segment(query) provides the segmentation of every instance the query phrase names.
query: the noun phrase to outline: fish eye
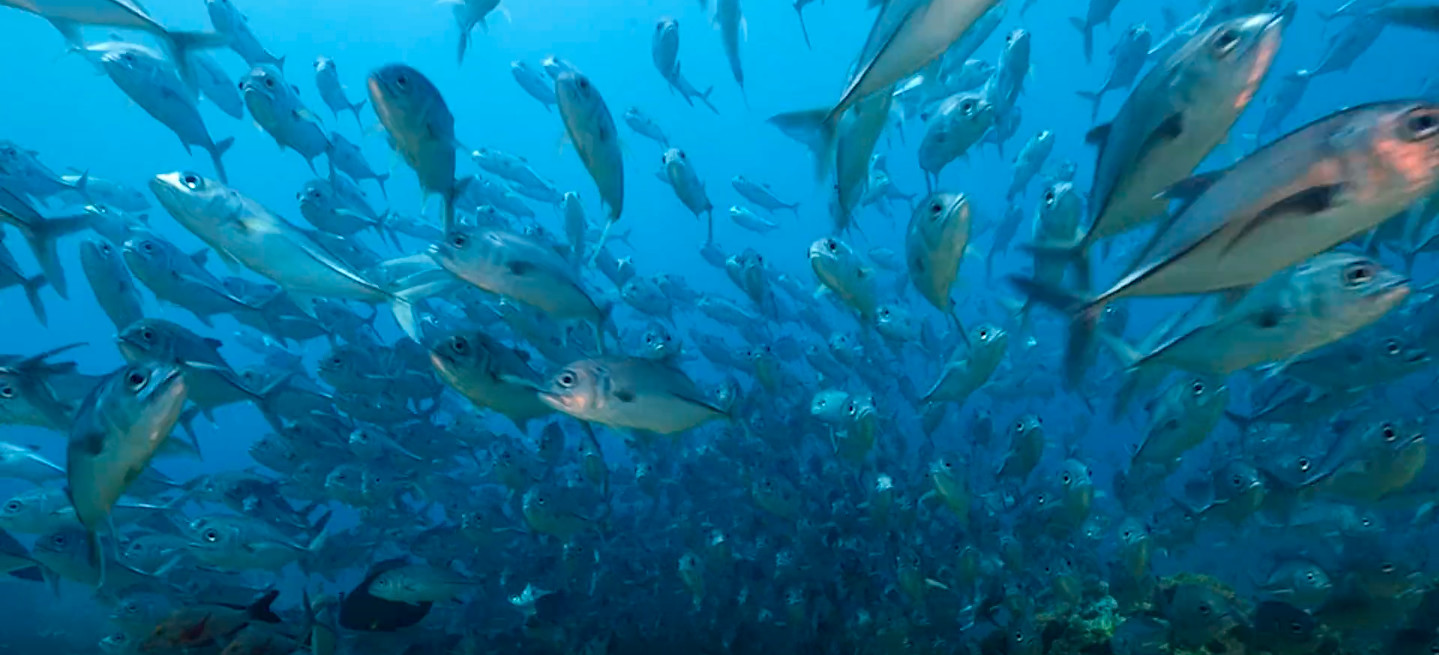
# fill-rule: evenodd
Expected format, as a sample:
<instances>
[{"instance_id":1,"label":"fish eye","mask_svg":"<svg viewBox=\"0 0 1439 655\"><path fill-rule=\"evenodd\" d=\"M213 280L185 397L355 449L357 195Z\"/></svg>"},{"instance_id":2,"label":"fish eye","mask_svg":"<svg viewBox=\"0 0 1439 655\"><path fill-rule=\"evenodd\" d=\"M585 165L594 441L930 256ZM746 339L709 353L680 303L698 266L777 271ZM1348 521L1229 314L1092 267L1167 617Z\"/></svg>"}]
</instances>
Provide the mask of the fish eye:
<instances>
[{"instance_id":1,"label":"fish eye","mask_svg":"<svg viewBox=\"0 0 1439 655\"><path fill-rule=\"evenodd\" d=\"M972 115L975 109L975 102L971 100L967 100L961 103L960 108L961 112L967 116Z\"/></svg>"},{"instance_id":2,"label":"fish eye","mask_svg":"<svg viewBox=\"0 0 1439 655\"><path fill-rule=\"evenodd\" d=\"M1380 572L1387 574L1391 574L1396 570L1396 566L1391 562L1385 561L1379 568Z\"/></svg>"},{"instance_id":3,"label":"fish eye","mask_svg":"<svg viewBox=\"0 0 1439 655\"><path fill-rule=\"evenodd\" d=\"M1299 622L1295 621L1296 622L1291 622L1290 627L1291 631L1296 634L1303 632L1303 626Z\"/></svg>"},{"instance_id":4,"label":"fish eye","mask_svg":"<svg viewBox=\"0 0 1439 655\"><path fill-rule=\"evenodd\" d=\"M202 534L202 538L209 543L215 543L219 541L220 535L216 529L211 528L207 530Z\"/></svg>"},{"instance_id":5,"label":"fish eye","mask_svg":"<svg viewBox=\"0 0 1439 655\"><path fill-rule=\"evenodd\" d=\"M988 331L985 329L979 329L978 335L981 340L986 340L989 335Z\"/></svg>"},{"instance_id":6,"label":"fish eye","mask_svg":"<svg viewBox=\"0 0 1439 655\"><path fill-rule=\"evenodd\" d=\"M1310 460L1306 457L1302 457L1297 460L1297 464L1300 471L1308 471L1312 464Z\"/></svg>"},{"instance_id":7,"label":"fish eye","mask_svg":"<svg viewBox=\"0 0 1439 655\"><path fill-rule=\"evenodd\" d=\"M1409 133L1405 136L1411 140L1418 140L1428 138L1439 132L1439 118L1431 111L1417 111L1412 113L1405 123L1405 129Z\"/></svg>"},{"instance_id":8,"label":"fish eye","mask_svg":"<svg viewBox=\"0 0 1439 655\"><path fill-rule=\"evenodd\" d=\"M142 388L149 381L149 376L143 371L137 369L128 373L125 380L127 385L133 390L137 391Z\"/></svg>"},{"instance_id":9,"label":"fish eye","mask_svg":"<svg viewBox=\"0 0 1439 655\"><path fill-rule=\"evenodd\" d=\"M1016 631L1014 634L1014 639L1016 643L1023 643L1026 637L1022 631Z\"/></svg>"},{"instance_id":10,"label":"fish eye","mask_svg":"<svg viewBox=\"0 0 1439 655\"><path fill-rule=\"evenodd\" d=\"M1212 608L1207 604L1201 604L1197 606L1197 610L1201 615L1208 616L1212 612Z\"/></svg>"},{"instance_id":11,"label":"fish eye","mask_svg":"<svg viewBox=\"0 0 1439 655\"><path fill-rule=\"evenodd\" d=\"M1194 395L1202 395L1205 391L1205 384L1201 381L1197 380L1192 383L1191 389Z\"/></svg>"},{"instance_id":12,"label":"fish eye","mask_svg":"<svg viewBox=\"0 0 1439 655\"><path fill-rule=\"evenodd\" d=\"M1382 429L1381 434L1386 442L1393 442L1397 437L1397 432L1393 425L1385 424Z\"/></svg>"},{"instance_id":13,"label":"fish eye","mask_svg":"<svg viewBox=\"0 0 1439 655\"><path fill-rule=\"evenodd\" d=\"M1025 432L1025 426L1023 422L1024 421L1020 421L1015 424L1015 428L1016 432L1021 433Z\"/></svg>"},{"instance_id":14,"label":"fish eye","mask_svg":"<svg viewBox=\"0 0 1439 655\"><path fill-rule=\"evenodd\" d=\"M679 158L683 160L687 160L687 156L685 152L681 151L678 154Z\"/></svg>"},{"instance_id":15,"label":"fish eye","mask_svg":"<svg viewBox=\"0 0 1439 655\"><path fill-rule=\"evenodd\" d=\"M571 388L577 383L577 375L571 371L564 371L556 378L556 382L563 388Z\"/></svg>"},{"instance_id":16,"label":"fish eye","mask_svg":"<svg viewBox=\"0 0 1439 655\"><path fill-rule=\"evenodd\" d=\"M943 211L944 207L941 203L935 202L930 205L930 211L935 214L939 214Z\"/></svg>"},{"instance_id":17,"label":"fish eye","mask_svg":"<svg viewBox=\"0 0 1439 655\"><path fill-rule=\"evenodd\" d=\"M458 248L462 248L466 247L468 240L467 236L463 234L455 234L450 237L449 242L452 247Z\"/></svg>"},{"instance_id":18,"label":"fish eye","mask_svg":"<svg viewBox=\"0 0 1439 655\"><path fill-rule=\"evenodd\" d=\"M1364 284L1372 280L1374 276L1374 269L1369 263L1359 263L1346 268L1343 274L1343 280L1346 285L1351 286L1356 286Z\"/></svg>"},{"instance_id":19,"label":"fish eye","mask_svg":"<svg viewBox=\"0 0 1439 655\"><path fill-rule=\"evenodd\" d=\"M1385 350L1388 354L1393 355L1398 354L1401 349L1400 343L1395 339L1389 339L1385 341Z\"/></svg>"},{"instance_id":20,"label":"fish eye","mask_svg":"<svg viewBox=\"0 0 1439 655\"><path fill-rule=\"evenodd\" d=\"M590 84L587 78L579 78L578 85L581 89L588 90L590 86Z\"/></svg>"},{"instance_id":21,"label":"fish eye","mask_svg":"<svg viewBox=\"0 0 1439 655\"><path fill-rule=\"evenodd\" d=\"M22 504L19 500L11 500L4 505L4 510L9 513L14 513L20 511Z\"/></svg>"},{"instance_id":22,"label":"fish eye","mask_svg":"<svg viewBox=\"0 0 1439 655\"><path fill-rule=\"evenodd\" d=\"M57 534L52 537L51 541L53 545L64 547L68 541L65 535L61 534Z\"/></svg>"},{"instance_id":23,"label":"fish eye","mask_svg":"<svg viewBox=\"0 0 1439 655\"><path fill-rule=\"evenodd\" d=\"M1052 190L1047 190L1044 195L1043 200L1046 206L1053 206L1056 200L1056 193Z\"/></svg>"},{"instance_id":24,"label":"fish eye","mask_svg":"<svg viewBox=\"0 0 1439 655\"><path fill-rule=\"evenodd\" d=\"M1306 573L1306 579L1310 581L1314 581L1316 577L1313 571L1309 571L1307 572Z\"/></svg>"},{"instance_id":25,"label":"fish eye","mask_svg":"<svg viewBox=\"0 0 1439 655\"><path fill-rule=\"evenodd\" d=\"M1070 474L1066 472L1066 473L1062 474L1061 479L1063 484L1067 485L1071 483L1071 478Z\"/></svg>"},{"instance_id":26,"label":"fish eye","mask_svg":"<svg viewBox=\"0 0 1439 655\"><path fill-rule=\"evenodd\" d=\"M836 252L838 247L836 241L829 239L831 240L826 240L825 245L827 249L831 252Z\"/></svg>"},{"instance_id":27,"label":"fish eye","mask_svg":"<svg viewBox=\"0 0 1439 655\"><path fill-rule=\"evenodd\" d=\"M12 398L16 395L15 390L11 385L0 386L0 398L5 398L7 399Z\"/></svg>"},{"instance_id":28,"label":"fish eye","mask_svg":"<svg viewBox=\"0 0 1439 655\"><path fill-rule=\"evenodd\" d=\"M467 352L469 344L467 339L461 336L456 336L451 339L450 346L453 351L460 354Z\"/></svg>"},{"instance_id":29,"label":"fish eye","mask_svg":"<svg viewBox=\"0 0 1439 655\"><path fill-rule=\"evenodd\" d=\"M1232 29L1223 32L1219 34L1214 43L1214 47L1217 52L1222 55L1233 51L1238 45L1240 41L1240 35Z\"/></svg>"},{"instance_id":30,"label":"fish eye","mask_svg":"<svg viewBox=\"0 0 1439 655\"><path fill-rule=\"evenodd\" d=\"M396 84L402 89L408 87L408 79L406 75L402 74L396 78Z\"/></svg>"},{"instance_id":31,"label":"fish eye","mask_svg":"<svg viewBox=\"0 0 1439 655\"><path fill-rule=\"evenodd\" d=\"M266 77L264 81L265 85L269 88L273 88L275 84L274 79Z\"/></svg>"},{"instance_id":32,"label":"fish eye","mask_svg":"<svg viewBox=\"0 0 1439 655\"><path fill-rule=\"evenodd\" d=\"M193 190L198 189L201 181L198 175L192 173L188 173L183 176L182 181L187 187Z\"/></svg>"},{"instance_id":33,"label":"fish eye","mask_svg":"<svg viewBox=\"0 0 1439 655\"><path fill-rule=\"evenodd\" d=\"M1232 478L1232 483L1236 486L1241 486L1243 483L1243 479L1240 475L1236 474Z\"/></svg>"}]
</instances>

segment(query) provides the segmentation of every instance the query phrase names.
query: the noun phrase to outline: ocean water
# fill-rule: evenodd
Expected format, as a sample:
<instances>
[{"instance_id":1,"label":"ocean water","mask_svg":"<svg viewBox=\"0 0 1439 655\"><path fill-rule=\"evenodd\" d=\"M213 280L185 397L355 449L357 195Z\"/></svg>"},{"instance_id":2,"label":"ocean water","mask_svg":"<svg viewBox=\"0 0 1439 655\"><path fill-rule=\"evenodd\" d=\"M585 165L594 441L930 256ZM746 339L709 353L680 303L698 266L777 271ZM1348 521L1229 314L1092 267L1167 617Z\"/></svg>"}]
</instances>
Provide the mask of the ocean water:
<instances>
[{"instance_id":1,"label":"ocean water","mask_svg":"<svg viewBox=\"0 0 1439 655\"><path fill-rule=\"evenodd\" d=\"M1094 61L1085 63L1070 17L1085 11L1080 0L1037 0L1024 15L1014 6L973 57L997 63L1007 33L1022 28L1032 34L1034 55L1018 102L1023 122L1002 149L980 143L941 172L935 189L966 194L973 206L971 249L953 289L964 325L997 324L1011 331L1004 389L980 389L926 436L910 387L927 390L957 339L949 323L895 273L879 271L880 300L905 308L937 334L945 349L883 344L850 310L817 293L793 299L816 308L833 332L760 315L768 339L755 340L672 297L675 318L661 320L690 353L679 365L705 390L731 377L743 387L747 413L657 440L598 425L616 496L607 528L579 539L595 547L599 588L560 579L562 540L526 525L517 492L495 504L494 439L458 434L466 456L421 464L384 460L419 477L448 475L495 516L495 527L525 534L493 547L470 545L429 563L479 582L400 633L347 633L352 652L606 652L724 652L1042 652L1004 641L1004 631L1033 630L1050 652L1071 652L1052 634L1068 617L1090 621L1112 586L1119 522L1132 515L1153 528L1164 525L1162 501L1136 509L1121 507L1112 482L1147 435L1144 402L1113 418L1109 410L1122 370L1106 359L1092 369L1082 394L1064 389L1060 369L1066 327L1057 313L1036 308L1031 330L1017 324L1009 308L1024 297L1003 278L1030 270L1030 220L1048 177L1064 160L1077 164L1076 188L1088 192L1097 151L1083 141L1094 124L1076 91L1098 89L1109 66L1108 52L1125 27L1143 21L1161 38L1170 14L1186 19L1202 9L1193 2L1123 0L1095 34ZM743 91L732 77L710 9L695 1L504 0L456 63L458 31L449 6L396 0L236 1L266 49L285 58L285 76L326 127L360 144L373 169L391 174L384 198L372 182L361 182L370 204L439 226L439 199L425 200L412 170L392 151L368 101L366 75L389 62L407 63L435 82L454 116L461 176L479 171L466 150L485 147L519 155L560 191L577 191L594 228L604 219L595 185L565 137L560 115L523 93L509 72L510 61L559 56L577 66L601 93L617 123L625 169L625 211L613 230L629 237L609 247L644 276L667 274L758 312L726 274L700 257L706 228L656 176L664 149L624 125L625 109L640 107L687 153L714 206L715 241L727 256L751 249L810 291L819 285L805 254L809 244L836 231L828 207L832 181L816 181L810 153L765 121L780 112L829 106L838 98L876 14L858 0L826 0L803 9L813 48L802 41L794 8L787 2L744 1ZM83 171L144 190L155 175L179 171L215 176L207 153L187 150L40 18L0 7L0 137L34 152L56 172ZM1256 587L1280 563L1302 556L1323 563L1338 593L1369 581L1334 516L1313 531L1248 516L1156 550L1150 574L1162 590L1180 574L1207 576L1226 592L1235 624L1259 625L1259 603L1292 598ZM70 297L42 289L49 324L36 322L19 288L0 289L0 353L26 356L67 344L84 344L62 355L88 374L108 373L124 364L112 327L90 293L78 258L84 233L59 241ZM1392 618L1349 627L1313 606L1337 649L1269 652L1401 652L1405 631L1439 628L1416 607L1432 575L1433 521L1412 506L1348 500L1341 505L1385 520L1384 539L1412 577L1361 599L1365 610L1384 600ZM116 598L70 580L55 584L1 578L0 652L89 652L119 628L109 621ZM1345 107L1418 95L1433 75L1439 42L1433 33L1390 27L1350 69L1316 78L1282 128L1286 132ZM317 174L251 121L233 119L202 99L200 110L214 139L236 138L224 159L231 187L302 226L296 193ZM322 577L296 567L244 573L249 587L277 586L289 635L302 635L301 593L348 592L377 561L414 554L413 543L422 530L460 524L453 507L395 494L417 524L388 526L387 540ZM1339 2L1303 0L1256 100L1198 170L1228 166L1252 152L1265 104L1283 74L1316 64L1348 19L1322 20ZM254 462L248 448L274 428L253 405L239 402L193 423L202 457L160 457L151 465L178 482L246 470L285 481ZM788 383L769 389L752 369L737 369L690 352L695 332L722 335L734 349L816 343L842 332L865 344L866 354L839 379L819 375L804 361L779 358ZM837 457L828 443L834 429L810 418L810 399L826 387L873 395L884 426L876 452L859 464ZM1228 462L1253 460L1231 422L1220 422L1149 495L1178 496ZM1050 535L1034 505L1055 498L1051 482L1069 458L1085 464L1096 498L1082 529ZM1432 366L1398 381L1361 389L1352 406L1421 422L1432 404ZM922 202L927 184L915 158L925 121L912 115L888 127L877 143L896 187ZM263 356L238 344L239 322L221 315L208 327L182 308L160 302L142 286L145 316L167 319L224 344L222 354L237 369L263 365ZM658 18L679 21L682 71L720 110L687 105L656 72L648 51ZM580 422L557 414L520 429L489 410L474 410L482 430L511 436L532 450L545 423L559 422L568 436L567 453L543 474L547 482L576 479ZM1044 455L1035 472L1011 484L997 479L1011 422L1032 413L1046 425ZM765 183L799 211L767 213L780 227L760 235L732 223L725 210L748 204L728 183L736 174ZM843 238L861 252L884 247L903 254L910 206L895 202L889 215L863 207ZM976 518L961 523L934 500L930 464L948 452L963 453ZM635 336L655 319L620 301L616 285L591 270L582 275L595 298L614 303L612 350L637 352ZM360 129L349 115L331 116L316 91L311 61L334 58L350 99L367 98ZM1040 129L1055 133L1054 151L1022 197L1006 199L1014 154ZM676 564L686 552L703 551L710 530L724 531L737 555L708 565L703 593L686 587ZM5 424L0 437L66 466L66 435L54 429ZM1127 302L1131 342L1194 301L1191 297ZM171 29L210 30L204 2L152 1L145 8ZM1114 616L1164 618L1169 652L1187 652L1185 620L1153 600L1158 590ZM993 230L1012 203L1021 206L1025 222L991 278L984 273ZM780 477L802 498L794 516L752 502L754 479ZM332 510L331 533L361 535L370 515L333 497L311 507L310 520ZM150 198L149 227L188 253L206 247ZM553 594L538 626L510 600L529 584ZM389 257L420 253L429 244L403 236L397 249L368 232L355 238ZM958 584L952 576L966 544L983 554L982 579ZM321 338L294 345L311 377L332 343ZM1231 409L1251 409L1241 398L1267 378L1262 373L1232 376ZM226 511L215 504L184 501L166 513L179 522ZM901 501L876 519L875 479L891 477ZM39 266L12 226L4 243L29 275ZM120 38L152 43L143 32L88 26L88 43ZM1055 590L1060 568L1071 570L1085 591L1072 603ZM639 462L659 470L661 493L640 489L633 471ZM559 210L529 201L539 224L563 236ZM234 51L214 53L236 84L250 68ZM1111 255L1095 272L1102 285L1118 276L1128 259ZM46 217L73 215L80 207L57 201L35 203ZM377 328L387 343L405 338L381 307ZM975 420L992 416L996 441L976 445ZM975 617L997 580L1004 611ZM212 255L212 273L262 279ZM904 563L919 560L921 600L912 596ZM1418 288L1433 278L1423 254L1409 274ZM532 356L536 373L545 378L568 363ZM1128 90L1107 96L1098 122L1112 118ZM0 480L0 499L32 488L24 480ZM1115 254L1137 251L1144 236L1114 239ZM176 607L218 601L169 590ZM1228 629L1195 644L1243 642ZM729 438L762 444L719 454ZM1384 250L1380 261L1403 271L1397 250ZM1324 443L1330 425L1303 426ZM887 371L879 381L854 370L866 367ZM235 634L201 646L218 653ZM448 389L448 409L469 404ZM1301 495L1295 502L1317 507L1327 500ZM276 642L251 652L290 652ZM15 533L28 548L42 535ZM1413 486L1434 482L1426 468Z\"/></svg>"}]
</instances>

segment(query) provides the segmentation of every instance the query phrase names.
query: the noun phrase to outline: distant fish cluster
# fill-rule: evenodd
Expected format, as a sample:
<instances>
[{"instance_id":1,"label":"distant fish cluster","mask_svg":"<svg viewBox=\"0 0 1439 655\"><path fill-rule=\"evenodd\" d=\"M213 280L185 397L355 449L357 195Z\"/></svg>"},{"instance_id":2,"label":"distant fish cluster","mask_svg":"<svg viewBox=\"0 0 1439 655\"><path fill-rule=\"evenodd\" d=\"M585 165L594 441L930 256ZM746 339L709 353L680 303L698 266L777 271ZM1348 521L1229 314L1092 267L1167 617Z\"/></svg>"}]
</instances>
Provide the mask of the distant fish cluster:
<instances>
[{"instance_id":1,"label":"distant fish cluster","mask_svg":"<svg viewBox=\"0 0 1439 655\"><path fill-rule=\"evenodd\" d=\"M1350 71L1387 30L1439 31L1435 5L1353 0L1319 15L1329 42L1315 66L1270 76L1302 17L1295 3L1213 0L1187 18L1166 5L1164 36L1144 24L1110 28L1118 0L1093 0L1073 19L1081 51L1058 52L1021 24L1050 1L963 0L882 0L846 83L828 107L785 112L764 121L806 148L829 206L811 213L799 190L709 168L638 104L623 104L622 124L657 146L659 168L635 183L610 102L634 93L596 82L561 56L509 64L518 87L566 137L604 212L592 222L580 190L562 188L523 155L461 142L474 117L455 114L422 65L395 62L372 70L354 94L331 57L315 60L315 88L334 122L357 121L354 141L306 107L303 93L229 0L206 0L213 32L171 31L133 0L0 0L47 20L144 112L208 155L212 172L147 171L144 188L78 170L61 175L16 141L0 141L0 222L23 239L39 270L31 273L0 246L0 291L24 296L36 325L52 320L44 293L94 305L94 347L110 332L123 366L91 373L75 345L8 343L0 357L0 423L67 436L61 462L39 445L0 442L0 476L26 485L0 506L0 569L39 597L78 583L108 612L110 636L72 652L285 655L296 653L730 653L1072 655L1439 653L1439 588L1431 555L1439 530L1439 464L1427 457L1439 308L1426 254L1439 251L1439 102L1434 88L1334 110L1288 130L1311 83ZM202 97L230 118L248 118L315 173L295 194L301 225L231 184L224 157L236 138L215 139L201 112ZM1023 128L1028 92L1035 61L1105 52L1111 61L1101 84L1074 84L1073 115L1097 117L1122 94L1116 113L1083 136L1097 152L1086 186L1060 132ZM704 291L697 270L640 273L649 258L629 238L666 229L625 217L626 195L704 220L705 240L685 245L666 234L669 261L693 251L733 286ZM375 208L361 184L390 193L363 150L369 111L424 195L442 198L438 221ZM656 19L651 60L675 107L700 121L721 111L707 72L681 68L678 18ZM745 95L745 15L738 0L704 0L734 85ZM201 459L218 438L245 445L250 459L183 480L159 472L155 459ZM452 0L460 65L499 1ZM1008 162L1009 184L953 183L957 162L989 157L988 144ZM74 240L89 296L73 298L62 252ZM257 411L266 432L242 435L216 413ZM1185 308L1143 315L1128 301L1193 296ZM157 44L86 40L101 27L144 33ZM762 237L763 248L725 249L718 238L734 228ZM237 82L208 50L229 48L250 68ZM793 3L807 47L816 10ZM182 230L205 245L189 253L172 239ZM1236 131L1262 97L1253 134Z\"/></svg>"}]
</instances>

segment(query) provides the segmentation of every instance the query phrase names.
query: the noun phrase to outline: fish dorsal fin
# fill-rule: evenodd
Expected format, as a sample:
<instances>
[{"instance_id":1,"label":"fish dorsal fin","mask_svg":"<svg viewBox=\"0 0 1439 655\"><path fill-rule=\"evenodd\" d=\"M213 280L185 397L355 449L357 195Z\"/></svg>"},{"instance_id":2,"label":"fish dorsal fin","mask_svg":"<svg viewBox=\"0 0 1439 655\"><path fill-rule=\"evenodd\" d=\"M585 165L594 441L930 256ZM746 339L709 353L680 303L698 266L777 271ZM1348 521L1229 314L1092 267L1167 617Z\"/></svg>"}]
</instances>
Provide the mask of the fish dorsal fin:
<instances>
[{"instance_id":1,"label":"fish dorsal fin","mask_svg":"<svg viewBox=\"0 0 1439 655\"><path fill-rule=\"evenodd\" d=\"M217 339L209 337L203 339L205 344L215 349L219 349L224 345L223 342Z\"/></svg>"},{"instance_id":2,"label":"fish dorsal fin","mask_svg":"<svg viewBox=\"0 0 1439 655\"><path fill-rule=\"evenodd\" d=\"M187 256L194 264L202 268L203 268L207 265L210 248L202 248Z\"/></svg>"}]
</instances>

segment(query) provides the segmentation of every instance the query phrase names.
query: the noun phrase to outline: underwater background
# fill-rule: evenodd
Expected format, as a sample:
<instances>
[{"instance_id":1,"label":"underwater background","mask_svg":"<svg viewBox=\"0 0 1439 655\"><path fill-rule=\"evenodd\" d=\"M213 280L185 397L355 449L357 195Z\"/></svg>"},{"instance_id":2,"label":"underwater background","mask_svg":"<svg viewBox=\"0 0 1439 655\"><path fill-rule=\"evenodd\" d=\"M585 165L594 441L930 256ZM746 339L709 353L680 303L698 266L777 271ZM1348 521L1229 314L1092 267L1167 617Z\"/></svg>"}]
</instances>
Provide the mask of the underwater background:
<instances>
[{"instance_id":1,"label":"underwater background","mask_svg":"<svg viewBox=\"0 0 1439 655\"><path fill-rule=\"evenodd\" d=\"M302 597L348 593L379 562L405 556L465 579L453 601L438 602L418 626L372 632L342 630L341 652L874 652L1412 652L1439 623L1428 590L1436 525L1425 500L1345 499L1348 514L1299 523L1294 507L1338 502L1300 494L1282 511L1270 507L1173 538L1173 506L1197 523L1194 484L1234 461L1275 462L1303 451L1326 460L1330 418L1299 424L1278 452L1243 448L1239 422L1215 417L1200 441L1131 505L1114 485L1152 429L1144 401L1110 415L1123 367L1101 355L1080 389L1070 388L1061 369L1067 325L1047 307L1019 319L1024 294L1005 281L1032 268L1030 220L1060 162L1073 162L1080 192L1095 178L1095 152L1084 135L1115 115L1129 89L1110 92L1094 121L1077 92L1097 89L1106 78L1110 48L1129 25L1146 23L1158 38L1207 7L1183 1L1119 1L1086 62L1071 17L1085 13L1083 0L1037 0L1021 14L1015 5L971 57L998 64L1011 31L1027 30L1034 46L1018 104L1023 120L1002 148L979 142L939 173L934 190L965 194L972 208L968 253L953 288L961 325L998 325L1009 332L1007 363L927 430L918 401L961 341L948 317L904 287L905 274L879 270L878 295L925 324L925 342L893 342L823 294L806 253L812 242L835 234L863 253L879 247L904 254L910 212L925 201L927 181L914 156L929 116L896 114L876 145L903 200L858 208L841 234L830 212L831 181L818 182L809 152L765 120L781 112L828 106L840 96L876 13L859 0L823 0L802 9L812 48L802 39L794 6L784 0L744 2L743 90L732 77L711 8L694 1L503 1L456 63L459 31L449 5L394 0L236 1L240 12L324 127L356 142L387 184L360 183L371 206L440 226L440 199L425 195L371 108L366 76L388 63L403 62L434 82L454 118L460 176L480 172L468 152L483 147L521 156L559 191L577 191L592 228L604 227L605 210L555 108L541 105L515 83L509 62L557 56L576 66L599 90L618 126L626 200L607 249L644 276L670 275L689 289L667 295L673 312L661 318L625 303L616 284L585 264L579 275L600 304L615 303L611 349L638 355L636 334L655 325L686 345L696 331L723 337L740 362L767 346L788 383L771 386L758 372L685 352L678 366L704 390L735 379L750 409L670 436L639 435L595 421L614 496L579 500L577 514L602 525L559 536L527 523L521 499L533 484L584 487L576 461L582 423L559 414L519 425L445 388L446 401L399 405L416 420L449 426L459 450L413 462L388 454L373 464L406 481L377 502L385 511L288 489L288 474L257 465L250 449L277 428L251 402L226 405L191 423L199 455L162 455L149 465L182 486L143 501L177 527L226 509L183 483L242 472L270 479L328 533L325 576L300 565L239 572L230 591L278 588L279 636L227 652L286 652L311 648ZM154 176L178 170L215 178L209 156L197 146L191 154L42 18L0 6L0 136L62 173L89 173L145 192ZM76 582L1 577L0 653L163 652L101 640L125 629L110 619L124 595ZM57 356L96 376L126 365L111 324L81 274L81 232L58 242L70 297L41 289L49 320L37 322L18 287L0 290L0 353L24 357L70 344L84 344ZM1347 69L1315 78L1282 126L1282 134L1345 107L1432 92L1439 44L1433 32L1391 27ZM659 178L665 149L621 123L627 108L640 107L688 157L713 203L715 243L727 257L750 249L805 290L787 306L812 305L830 330L771 314L701 255L707 228ZM228 186L301 226L297 192L327 169L282 148L247 115L238 121L202 99L199 109L213 138L236 138L224 159ZM1254 151L1266 104L1285 73L1317 66L1350 17L1324 18L1343 3L1301 0L1255 101L1197 170L1229 166ZM1387 529L1363 537L1406 573L1405 581L1339 610L1300 603L1274 574L1296 561L1313 562L1339 595L1365 573L1348 529L1356 515L1383 521ZM817 418L812 398L827 388L865 396L882 419L875 453L850 461L830 447L837 427ZM1426 361L1404 375L1347 392L1350 409L1384 411L1421 426L1434 402L1434 368ZM234 370L274 367L274 360L239 343L238 332L257 332L224 314L207 326L182 307L158 300L142 287L144 313L217 340ZM1142 567L1153 588L1117 602L1112 567L1125 556L1119 526L1131 516L1150 531L1171 534ZM503 538L471 542L453 534L438 557L415 552L419 533L460 528L462 515L425 481L447 476L451 496L471 498ZM719 110L689 104L656 72L649 53L657 19L677 19L683 72ZM1081 461L1095 497L1073 529L1057 530L1035 505L1063 495L1049 483ZM779 227L761 234L731 222L726 208L751 204L727 182L737 174L763 183L798 210L763 213ZM558 423L570 447L516 487L497 479L500 451L534 459L543 427ZM1213 631L1162 599L1192 579L1214 587L1230 620ZM995 478L1014 448L1013 422L1043 419L1042 458L1028 477ZM333 58L350 99L367 99L357 121L323 108L310 64L319 56ZM0 426L0 438L66 466L65 430L18 424ZM1027 190L1007 198L1015 155L1041 129L1054 133L1054 149ZM1321 625L1284 649L1255 608L1276 599ZM170 30L212 30L204 1L152 0L144 8ZM1126 301L1131 342L1194 302L1184 297ZM839 378L815 371L800 353L847 333L862 351ZM969 472L962 520L936 499L933 468L951 454ZM1434 264L1397 246L1373 255L1411 279L1411 303L1427 302ZM147 226L188 254L207 247L151 198ZM694 310L695 297L724 296L751 309L755 327L742 330ZM1248 395L1278 374L1255 369L1229 378L1229 409L1242 416L1263 404ZM319 362L353 335L281 342L317 380ZM155 624L189 605L248 605L253 598L204 597L161 586L167 604ZM589 583L563 580L565 542L593 545ZM377 231L353 237L388 258L425 252L425 241L400 235L397 248ZM800 497L792 510L755 500L755 480L774 477ZM1107 637L1127 617L1145 617L1161 636L1120 644ZM527 200L537 217L513 221L564 235L561 207ZM1013 205L1023 213L1018 237L995 255L992 232ZM1430 336L1405 308L1378 326L1410 335L1419 349ZM150 40L144 32L89 25L85 41ZM406 338L381 304L376 325L380 350ZM457 328L464 312L439 310L444 294L421 305L437 316L426 329ZM12 224L6 244L23 272L40 267ZM33 204L47 218L81 214L86 203L48 199ZM236 84L252 67L223 48L212 54ZM219 652L251 626L241 619L234 631L183 652ZM1128 262L1113 252L1094 273L1101 282L1119 277ZM264 279L211 255L206 267L215 275ZM707 561L701 590L681 571L692 552ZM1103 615L1107 624L1082 650L1074 631ZM1407 490L1436 487L1431 464L1411 475ZM569 363L527 356L541 380ZM0 499L24 493L36 483L6 478ZM712 561L713 531L722 531L733 553ZM980 563L965 582L957 579L968 546ZM179 557L159 577L209 565ZM1145 240L1128 234L1109 245L1133 253ZM647 466L660 482L642 489L635 467ZM43 536L7 528L29 550ZM892 481L898 500L874 491L882 475ZM521 349L508 328L479 327ZM286 529L292 544L307 545L315 534ZM1010 638L1029 629L1040 650ZM119 526L131 537L164 529ZM393 362L370 375L403 374Z\"/></svg>"}]
</instances>

